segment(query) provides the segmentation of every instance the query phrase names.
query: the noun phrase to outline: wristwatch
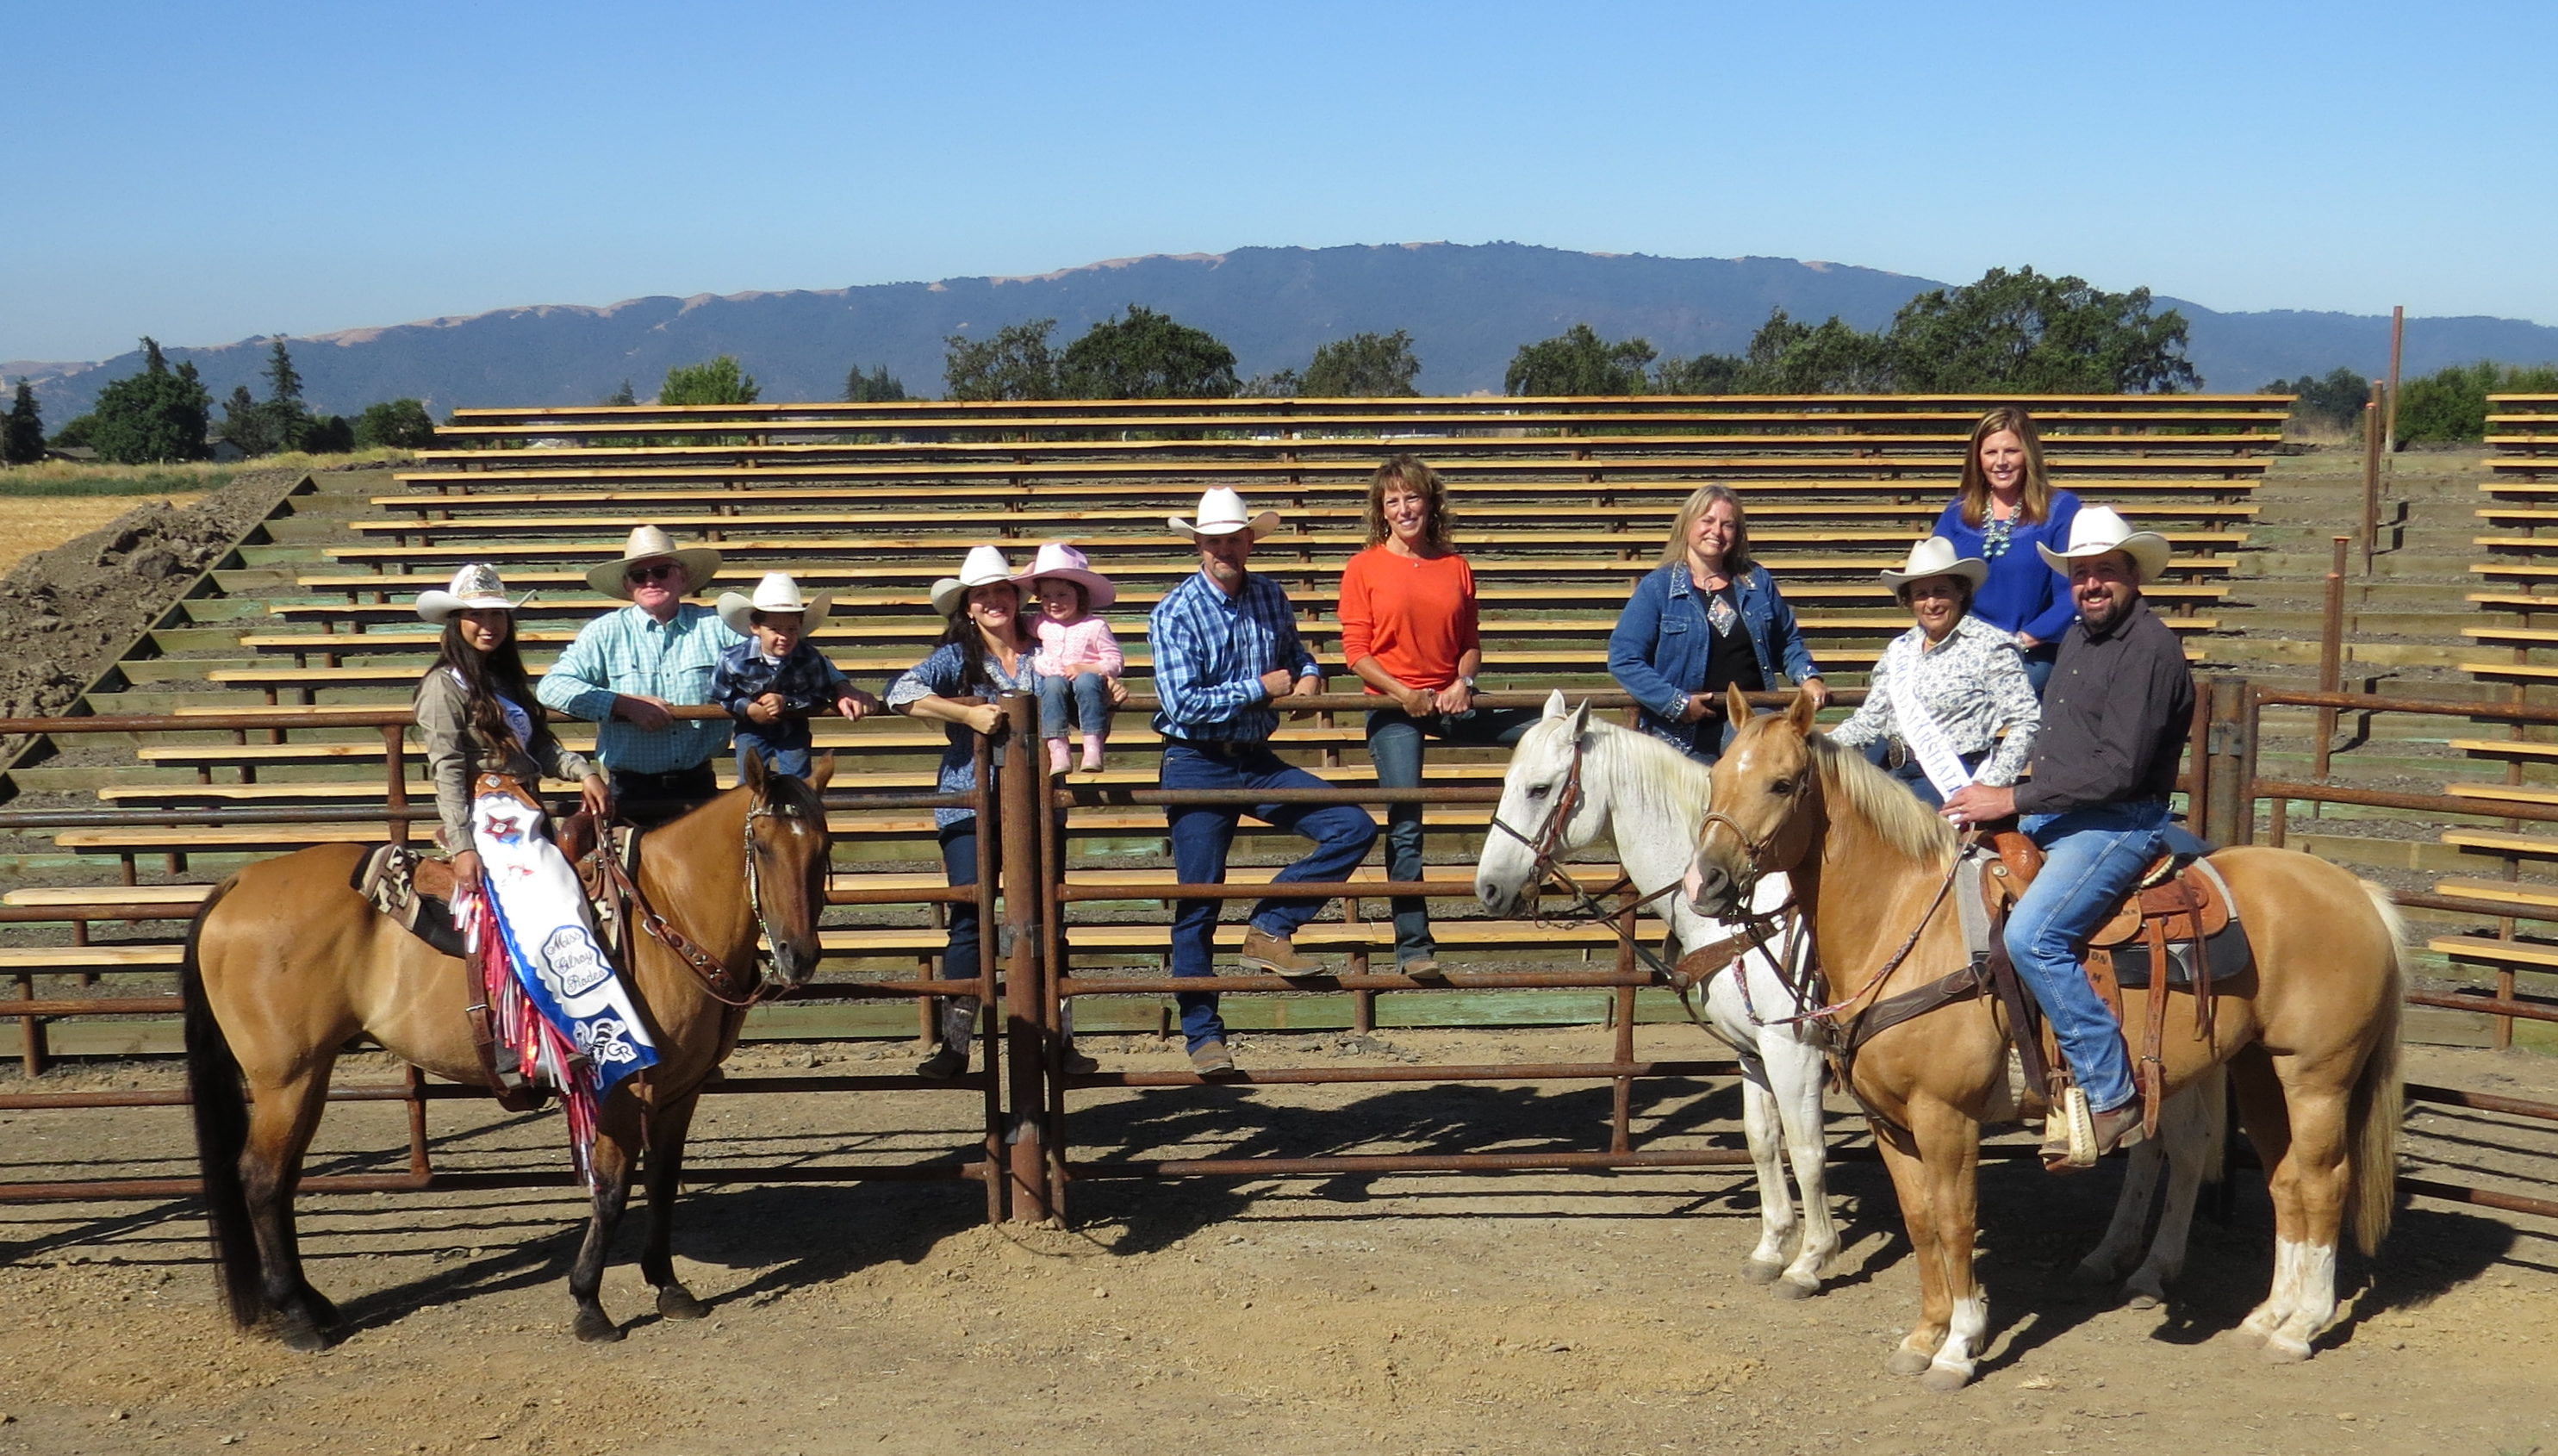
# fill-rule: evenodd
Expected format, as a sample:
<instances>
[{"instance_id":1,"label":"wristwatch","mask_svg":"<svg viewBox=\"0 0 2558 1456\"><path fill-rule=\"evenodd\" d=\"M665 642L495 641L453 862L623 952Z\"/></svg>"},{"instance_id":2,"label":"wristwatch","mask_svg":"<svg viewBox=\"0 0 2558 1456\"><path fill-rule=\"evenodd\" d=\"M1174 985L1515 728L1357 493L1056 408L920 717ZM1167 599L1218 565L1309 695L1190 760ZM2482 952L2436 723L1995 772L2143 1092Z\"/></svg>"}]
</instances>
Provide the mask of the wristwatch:
<instances>
[{"instance_id":1,"label":"wristwatch","mask_svg":"<svg viewBox=\"0 0 2558 1456\"><path fill-rule=\"evenodd\" d=\"M1456 680L1465 686L1471 691L1475 690L1477 685L1477 678L1473 675L1460 675Z\"/></svg>"}]
</instances>

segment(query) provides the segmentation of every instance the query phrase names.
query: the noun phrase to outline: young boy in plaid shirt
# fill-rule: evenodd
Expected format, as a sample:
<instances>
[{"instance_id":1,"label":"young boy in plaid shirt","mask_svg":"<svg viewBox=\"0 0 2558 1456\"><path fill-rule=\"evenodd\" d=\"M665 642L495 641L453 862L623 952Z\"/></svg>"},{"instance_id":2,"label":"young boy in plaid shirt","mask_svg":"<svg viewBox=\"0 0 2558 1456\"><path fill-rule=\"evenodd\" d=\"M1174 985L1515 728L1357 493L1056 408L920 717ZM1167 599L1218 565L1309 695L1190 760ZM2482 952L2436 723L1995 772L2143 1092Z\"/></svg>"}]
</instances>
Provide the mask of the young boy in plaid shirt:
<instances>
[{"instance_id":1,"label":"young boy in plaid shirt","mask_svg":"<svg viewBox=\"0 0 2558 1456\"><path fill-rule=\"evenodd\" d=\"M724 593L718 604L723 621L749 640L725 652L712 679L712 700L736 718L735 746L742 775L749 755L762 756L768 770L805 779L809 773L812 736L807 717L830 706L846 718L857 720L878 707L877 699L858 689L807 639L830 610L828 593L803 600L792 577L777 571L762 578L753 597Z\"/></svg>"}]
</instances>

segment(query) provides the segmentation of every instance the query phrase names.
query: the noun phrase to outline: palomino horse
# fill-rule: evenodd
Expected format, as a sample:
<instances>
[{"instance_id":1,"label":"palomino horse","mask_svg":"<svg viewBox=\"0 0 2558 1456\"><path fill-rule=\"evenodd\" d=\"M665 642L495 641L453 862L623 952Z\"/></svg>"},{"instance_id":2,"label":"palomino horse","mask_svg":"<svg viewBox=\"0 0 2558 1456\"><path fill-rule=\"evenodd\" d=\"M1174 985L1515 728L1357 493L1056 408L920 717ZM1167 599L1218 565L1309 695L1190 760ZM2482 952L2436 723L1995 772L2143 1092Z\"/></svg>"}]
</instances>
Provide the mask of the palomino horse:
<instances>
[{"instance_id":1,"label":"palomino horse","mask_svg":"<svg viewBox=\"0 0 2558 1456\"><path fill-rule=\"evenodd\" d=\"M284 1343L305 1351L324 1347L338 1312L303 1276L293 1216L293 1197L339 1052L359 1033L430 1074L473 1086L487 1083L467 1013L471 976L461 960L442 955L372 907L350 883L367 850L327 844L251 865L219 885L194 923L183 975L190 1084L209 1214L227 1309L243 1328L271 1313ZM828 755L807 781L766 773L752 755L745 783L645 836L636 878L642 898L741 987L753 985L759 931L771 941L775 981L785 987L802 984L815 967L828 860L825 812L816 793L833 771ZM625 970L661 1061L622 1081L602 1101L592 1150L592 1215L569 1279L580 1340L621 1339L597 1298L607 1252L644 1147L649 1228L641 1264L664 1318L697 1318L708 1311L674 1277L668 1228L688 1128L703 1082L735 1046L749 997L719 997L685 958L635 924L626 929Z\"/></svg>"},{"instance_id":2,"label":"palomino horse","mask_svg":"<svg viewBox=\"0 0 2558 1456\"><path fill-rule=\"evenodd\" d=\"M2189 1087L2224 1064L2268 1176L2277 1222L2271 1294L2240 1326L2271 1361L2302 1360L2334 1314L2337 1245L2346 1224L2367 1254L2390 1224L2401 1101L2398 1031L2403 983L2397 920L2382 891L2305 853L2236 846L2212 855L2253 944L2253 968L2208 988L2215 1004L2207 1038L2199 1032L2190 992L2168 998L2163 1055L2168 1090ZM1833 999L1855 1006L1932 981L1966 964L1963 930L1945 889L1958 843L1951 826L1862 758L1810 733L1815 707L1799 695L1787 712L1754 719L1736 694L1730 708L1743 727L1712 775L1714 806L1699 836L1693 898L1703 914L1733 914L1762 874L1785 871L1810 918ZM1922 1287L1922 1316L1888 1363L1938 1390L1969 1383L1988 1331L1987 1306L1973 1272L1980 1126L2004 1092L2007 1031L1994 996L1956 1001L1876 1034L1856 1055L1852 1077L1897 1189ZM2143 997L2126 997L2127 1034L2139 1046L2147 1020Z\"/></svg>"},{"instance_id":3,"label":"palomino horse","mask_svg":"<svg viewBox=\"0 0 2558 1456\"><path fill-rule=\"evenodd\" d=\"M1546 703L1544 718L1520 739L1507 772L1495 820L1512 831L1488 834L1476 879L1477 897L1496 914L1514 914L1553 864L1606 836L1613 839L1626 876L1645 897L1672 886L1687 868L1708 803L1708 771L1670 747L1634 731L1591 719L1588 703L1569 710L1559 690ZM1748 986L1729 973L1714 977L1704 995L1710 1026L1742 1059L1744 1122L1761 1198L1762 1237L1743 1267L1746 1277L1789 1298L1817 1293L1825 1264L1840 1245L1825 1194L1821 1052L1805 1034L1805 1024L1782 1021L1798 1009L1772 955L1756 948L1742 958ZM1735 933L1698 915L1676 894L1652 900L1668 922L1680 954ZM1789 1262L1786 1251L1797 1222L1779 1162L1780 1150L1791 1166L1800 1193L1801 1240Z\"/></svg>"}]
</instances>

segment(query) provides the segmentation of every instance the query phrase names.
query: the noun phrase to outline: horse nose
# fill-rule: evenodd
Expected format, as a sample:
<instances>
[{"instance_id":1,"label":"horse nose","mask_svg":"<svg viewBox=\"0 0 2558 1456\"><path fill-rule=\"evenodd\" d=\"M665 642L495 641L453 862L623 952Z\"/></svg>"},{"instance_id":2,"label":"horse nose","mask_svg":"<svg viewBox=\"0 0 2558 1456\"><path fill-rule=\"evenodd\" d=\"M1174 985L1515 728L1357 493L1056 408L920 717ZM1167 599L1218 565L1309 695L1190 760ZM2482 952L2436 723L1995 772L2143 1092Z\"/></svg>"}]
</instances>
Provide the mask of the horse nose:
<instances>
[{"instance_id":1,"label":"horse nose","mask_svg":"<svg viewBox=\"0 0 2558 1456\"><path fill-rule=\"evenodd\" d=\"M1475 884L1475 890L1478 900L1491 912L1497 915L1506 915L1511 909L1511 896L1493 881L1486 877L1479 877Z\"/></svg>"},{"instance_id":2,"label":"horse nose","mask_svg":"<svg viewBox=\"0 0 2558 1456\"><path fill-rule=\"evenodd\" d=\"M1732 878L1722 867L1697 861L1692 863L1683 883L1683 890L1691 907L1702 914L1719 915L1727 909L1731 898Z\"/></svg>"}]
</instances>

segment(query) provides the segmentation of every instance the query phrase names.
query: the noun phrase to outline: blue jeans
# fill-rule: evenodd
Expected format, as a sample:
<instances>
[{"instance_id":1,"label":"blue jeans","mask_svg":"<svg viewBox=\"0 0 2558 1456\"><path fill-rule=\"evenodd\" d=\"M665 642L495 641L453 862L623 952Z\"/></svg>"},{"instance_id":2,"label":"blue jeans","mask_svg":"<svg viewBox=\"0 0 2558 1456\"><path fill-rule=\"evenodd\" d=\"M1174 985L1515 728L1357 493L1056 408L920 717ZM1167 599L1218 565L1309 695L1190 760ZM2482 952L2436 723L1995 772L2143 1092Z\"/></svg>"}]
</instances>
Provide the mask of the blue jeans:
<instances>
[{"instance_id":1,"label":"blue jeans","mask_svg":"<svg viewBox=\"0 0 2558 1456\"><path fill-rule=\"evenodd\" d=\"M2023 652L2022 658L2029 683L2039 702L2056 665L2058 649L2057 643L2044 643Z\"/></svg>"},{"instance_id":2,"label":"blue jeans","mask_svg":"<svg viewBox=\"0 0 2558 1456\"><path fill-rule=\"evenodd\" d=\"M768 771L807 780L811 766L811 747L807 744L787 748L772 746L749 734L740 731L735 740L737 766L740 778L744 780L748 757L761 755Z\"/></svg>"},{"instance_id":3,"label":"blue jeans","mask_svg":"<svg viewBox=\"0 0 2558 1456\"><path fill-rule=\"evenodd\" d=\"M1042 673L1036 677L1043 739L1064 739L1071 727L1098 736L1106 736L1110 723L1109 678L1097 671L1072 678Z\"/></svg>"},{"instance_id":4,"label":"blue jeans","mask_svg":"<svg viewBox=\"0 0 2558 1456\"><path fill-rule=\"evenodd\" d=\"M1903 784L1918 799L1932 808L1942 808L1942 797L1915 754L1907 754L1901 767L1891 768L1885 761L1886 771L1890 777ZM1988 751L1958 756L1966 770L1976 772L1989 756Z\"/></svg>"},{"instance_id":5,"label":"blue jeans","mask_svg":"<svg viewBox=\"0 0 2558 1456\"><path fill-rule=\"evenodd\" d=\"M1274 876L1277 882L1344 880L1363 860L1378 834L1372 817L1356 804L1262 804L1247 811L1254 818L1315 841L1315 849ZM1265 745L1208 746L1166 740L1158 785L1165 790L1290 789L1330 787L1317 777L1288 765ZM1231 806L1175 804L1166 806L1178 881L1185 884L1223 884L1227 856L1242 810ZM1185 899L1177 903L1171 937L1172 973L1178 977L1214 975L1213 938L1222 902ZM1195 1049L1225 1034L1214 992L1192 992L1177 996L1188 1046ZM1249 922L1271 936L1288 937L1318 914L1322 903L1307 899L1265 899L1256 904Z\"/></svg>"},{"instance_id":6,"label":"blue jeans","mask_svg":"<svg viewBox=\"0 0 2558 1456\"><path fill-rule=\"evenodd\" d=\"M1415 788L1422 784L1426 736L1435 736L1454 747L1511 747L1541 716L1532 709L1476 709L1454 717L1436 714L1416 720L1398 707L1372 711L1366 720L1367 745L1380 787L1388 789ZM1417 801L1387 804L1387 866L1390 877L1398 881L1419 880L1424 870L1424 806ZM1436 955L1425 899L1398 897L1391 901L1396 933L1395 956L1398 964Z\"/></svg>"},{"instance_id":7,"label":"blue jeans","mask_svg":"<svg viewBox=\"0 0 2558 1456\"><path fill-rule=\"evenodd\" d=\"M2047 861L2010 916L2004 933L2007 951L2052 1025L2064 1057L2094 1111L2113 1110L2136 1095L2122 1030L2112 1012L2087 981L2079 965L2088 936L2118 907L2143 870L2161 854L2168 813L2164 801L2139 801L2049 814L2023 815L2019 827L2047 851Z\"/></svg>"}]
</instances>

